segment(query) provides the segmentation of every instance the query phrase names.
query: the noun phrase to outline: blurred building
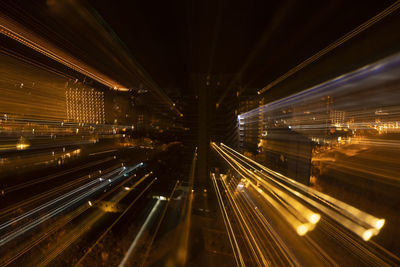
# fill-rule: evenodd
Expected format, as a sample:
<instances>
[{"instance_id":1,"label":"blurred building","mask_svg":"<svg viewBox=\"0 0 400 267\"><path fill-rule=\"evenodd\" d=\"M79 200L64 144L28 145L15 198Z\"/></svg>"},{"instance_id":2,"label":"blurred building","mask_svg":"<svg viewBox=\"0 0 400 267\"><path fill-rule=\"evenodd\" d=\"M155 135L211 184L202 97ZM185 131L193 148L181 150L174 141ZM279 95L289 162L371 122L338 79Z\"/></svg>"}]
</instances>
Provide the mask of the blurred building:
<instances>
[{"instance_id":1,"label":"blurred building","mask_svg":"<svg viewBox=\"0 0 400 267\"><path fill-rule=\"evenodd\" d=\"M209 182L208 176L210 171L209 164L213 159L213 153L210 153L210 141L221 142L230 146L236 147L238 142L237 131L238 95L236 92L240 90L241 76L236 74L227 74L211 75L200 73L191 75L191 85L197 89L195 93L198 107L198 115L197 117L199 122L196 127L197 128L198 148L198 179L196 182L199 186ZM221 96L224 96L223 101L219 103Z\"/></svg>"},{"instance_id":2,"label":"blurred building","mask_svg":"<svg viewBox=\"0 0 400 267\"><path fill-rule=\"evenodd\" d=\"M341 125L345 123L346 116L346 112L345 111L335 110L331 110L330 113L330 120L332 125Z\"/></svg>"},{"instance_id":3,"label":"blurred building","mask_svg":"<svg viewBox=\"0 0 400 267\"><path fill-rule=\"evenodd\" d=\"M76 88L69 88L66 92L67 120L80 123L99 124L105 124L104 98L104 92L95 91L94 89Z\"/></svg>"},{"instance_id":4,"label":"blurred building","mask_svg":"<svg viewBox=\"0 0 400 267\"><path fill-rule=\"evenodd\" d=\"M271 128L266 131L260 143L261 149L264 155L265 162L261 162L262 164L295 180L306 185L309 185L309 181L311 168L311 159L313 144L309 138L288 128Z\"/></svg>"},{"instance_id":5,"label":"blurred building","mask_svg":"<svg viewBox=\"0 0 400 267\"><path fill-rule=\"evenodd\" d=\"M242 114L251 110L254 110L255 113L250 116L239 116L239 147L242 152L247 151L253 152L253 153L257 151L257 147L260 140L262 136L263 130L264 114L262 109L256 109L260 107L264 104L264 99L258 100L244 100L240 101L239 106L238 113Z\"/></svg>"}]
</instances>

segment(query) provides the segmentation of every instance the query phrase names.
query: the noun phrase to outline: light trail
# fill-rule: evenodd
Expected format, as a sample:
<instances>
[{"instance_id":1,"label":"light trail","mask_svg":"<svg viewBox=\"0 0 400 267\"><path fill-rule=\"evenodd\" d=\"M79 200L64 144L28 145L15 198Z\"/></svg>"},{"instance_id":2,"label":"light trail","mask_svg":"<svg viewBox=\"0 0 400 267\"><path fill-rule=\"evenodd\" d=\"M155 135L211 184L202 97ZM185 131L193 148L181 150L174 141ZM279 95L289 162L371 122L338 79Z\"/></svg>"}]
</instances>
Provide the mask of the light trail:
<instances>
[{"instance_id":1,"label":"light trail","mask_svg":"<svg viewBox=\"0 0 400 267\"><path fill-rule=\"evenodd\" d=\"M257 170L252 170L254 166L252 166L238 157L231 154L233 158L227 154L226 154L230 159L236 162L237 159L250 168L250 171L238 162L237 164L241 165L241 169L248 172L248 173L255 178L256 185L249 181L254 188L261 194L264 195L264 193L260 188L260 184L266 189L270 192L270 194L276 197L283 205L288 207L288 210L291 209L296 213L297 213L296 218L303 217L310 223L315 224L319 222L320 216L319 214L312 211L300 202L290 195L286 193L278 187L272 183L269 183L257 174Z\"/></svg>"},{"instance_id":2,"label":"light trail","mask_svg":"<svg viewBox=\"0 0 400 267\"><path fill-rule=\"evenodd\" d=\"M315 213L311 211L299 202L289 195L280 190L276 187L272 187L259 177L252 172L244 168L241 164L231 157L224 151L220 150L221 154L222 152L226 158L233 162L232 167L245 178L249 179L245 182L248 183L266 199L270 204L274 206L277 211L281 213L283 217L293 228L299 235L305 235L308 231L313 229L313 225L317 223L319 219L319 214ZM257 184L262 183L271 195L275 196L274 198L270 197L270 195L265 193L261 188L249 180L251 179L255 179ZM308 223L304 223L304 219L311 221ZM214 144L212 145L217 149L220 149ZM281 196L278 199L276 195L277 195Z\"/></svg>"},{"instance_id":3,"label":"light trail","mask_svg":"<svg viewBox=\"0 0 400 267\"><path fill-rule=\"evenodd\" d=\"M108 173L102 178L95 179L90 182L80 186L80 187L76 188L73 190L46 203L41 205L25 214L21 215L24 218L40 211L62 200L71 196L76 192L84 190L90 186L96 184L97 182L101 182L105 179L109 178L110 177L117 172L118 172L115 168L111 168L110 172ZM91 175L89 175L84 177L83 176L83 180L92 179ZM17 223L19 217L15 217L13 223ZM55 190L59 191L61 189L60 187L55 189ZM1 211L0 215L1 214L3 214L7 211ZM42 196L38 196L33 198L34 199L39 198ZM63 185L62 187L67 186L69 185L67 183L67 185ZM20 207L17 203L17 205L15 208ZM31 203L32 200L27 201ZM72 181L73 184L76 181ZM20 203L24 205L24 202ZM0 228L1 230L1 226L0 224Z\"/></svg>"},{"instance_id":4,"label":"light trail","mask_svg":"<svg viewBox=\"0 0 400 267\"><path fill-rule=\"evenodd\" d=\"M113 150L109 150L93 153L89 154L89 156L99 155L107 153L115 152L118 150L114 149Z\"/></svg>"},{"instance_id":5,"label":"light trail","mask_svg":"<svg viewBox=\"0 0 400 267\"><path fill-rule=\"evenodd\" d=\"M124 257L119 265L119 267L129 266L128 265L129 259L134 251L138 242L142 237L143 234L151 220L155 215L156 212L161 202L162 201L158 198L156 202L153 206L150 212L146 218L146 219L142 225L138 233L126 252Z\"/></svg>"},{"instance_id":6,"label":"light trail","mask_svg":"<svg viewBox=\"0 0 400 267\"><path fill-rule=\"evenodd\" d=\"M311 171L314 181L323 185L328 177L333 177L336 181L348 184L350 188L356 189L361 187L377 195L382 194L394 199L400 187L400 180L398 174L400 170L400 166L396 160L399 156L400 111L399 92L400 55L398 53L300 92L264 105L244 113L238 115L239 136L241 149L247 150L249 145L257 149L257 154L265 157L264 161L282 160L281 168L290 168L285 165L295 162L306 165L311 156Z\"/></svg>"},{"instance_id":7,"label":"light trail","mask_svg":"<svg viewBox=\"0 0 400 267\"><path fill-rule=\"evenodd\" d=\"M86 205L82 205L71 213L67 219L63 219L54 224L48 226L46 232L40 234L34 238L31 239L31 242L26 242L21 246L17 249L14 248L10 256L8 253L4 258L1 258L1 262L2 266L6 266L10 264L30 250L38 245L51 235L53 234L73 220L90 208L90 206Z\"/></svg>"},{"instance_id":8,"label":"light trail","mask_svg":"<svg viewBox=\"0 0 400 267\"><path fill-rule=\"evenodd\" d=\"M299 261L294 254L292 250L286 245L284 241L280 236L278 232L274 228L274 227L268 220L264 213L262 212L249 193L250 192L242 191L245 193L239 195L239 197L242 197L247 205L250 209L256 216L256 221L261 224L261 233L266 233L265 235L267 240L269 239L271 243L272 250L278 249L280 254L285 259L278 264L276 262L275 265L283 265L288 264L294 266L299 266L301 265ZM276 251L274 255L278 255Z\"/></svg>"},{"instance_id":9,"label":"light trail","mask_svg":"<svg viewBox=\"0 0 400 267\"><path fill-rule=\"evenodd\" d=\"M384 224L384 219L379 219L348 204L322 193L317 191L283 175L267 168L245 156L222 144L221 147L224 147L227 151L252 163L263 171L268 173L257 172L265 178L273 182L305 201L312 206L320 210L333 219L361 237L366 241L370 239L373 235L377 235ZM293 189L282 183L287 183L299 190L299 191ZM316 200L312 199L306 195L313 196ZM317 202L318 199L321 203Z\"/></svg>"},{"instance_id":10,"label":"light trail","mask_svg":"<svg viewBox=\"0 0 400 267\"><path fill-rule=\"evenodd\" d=\"M258 266L269 266L270 262L265 256L261 249L261 245L257 240L257 236L258 236L256 232L252 230L252 226L246 217L246 212L243 212L239 205L235 199L232 192L231 192L222 178L222 185L223 185L229 202L234 212L236 218L242 230L242 232L253 255L253 260L255 260Z\"/></svg>"},{"instance_id":11,"label":"light trail","mask_svg":"<svg viewBox=\"0 0 400 267\"><path fill-rule=\"evenodd\" d=\"M157 179L158 178L154 178L140 193L127 207L118 217L102 234L96 241L85 253L75 265L76 266L85 266L81 264L84 260L93 250L104 238L112 229L126 214L133 206L136 202L151 186Z\"/></svg>"},{"instance_id":12,"label":"light trail","mask_svg":"<svg viewBox=\"0 0 400 267\"><path fill-rule=\"evenodd\" d=\"M60 214L68 209L90 197L96 193L104 189L106 186L110 186L112 183L117 182L127 173L135 169L137 166L126 169L121 168L105 175L101 178L96 179L53 200L41 205L38 207L18 216L11 220L0 225L0 230L7 233L0 237L0 246L2 246L14 239L20 236L26 232L35 228L44 222ZM7 229L11 227L14 228L19 221L22 225L13 230L7 232ZM25 219L30 219L30 222L24 224ZM110 178L115 175L116 177Z\"/></svg>"},{"instance_id":13,"label":"light trail","mask_svg":"<svg viewBox=\"0 0 400 267\"><path fill-rule=\"evenodd\" d=\"M221 176L221 180L224 190L228 197L229 202L234 206L236 210L234 213L240 224L241 233L246 237L247 244L253 256L252 259L258 266L274 266L276 263L276 254L276 248L274 245L270 246L269 230L263 228L254 211L253 206L247 205L246 201L242 199L242 194L236 191L235 184L230 181L231 186L226 183L225 176ZM252 232L248 234L249 230Z\"/></svg>"},{"instance_id":14,"label":"light trail","mask_svg":"<svg viewBox=\"0 0 400 267\"><path fill-rule=\"evenodd\" d=\"M194 152L189 175L188 190L187 194L188 194L187 200L184 204L183 209L185 213L183 221L183 230L178 242L178 247L176 251L175 259L170 259L169 262L175 262L179 265L184 266L187 264L187 261L189 249L189 237L191 224L192 214L192 209L194 194L193 188L197 161L197 146Z\"/></svg>"},{"instance_id":15,"label":"light trail","mask_svg":"<svg viewBox=\"0 0 400 267\"><path fill-rule=\"evenodd\" d=\"M1 264L7 265L14 261L30 250L34 247L38 245L46 239L53 234L83 213L94 206L102 199L108 196L117 190L122 188L124 184L125 184L136 176L131 173L143 164L139 164L133 167L125 168L126 172L122 174L122 177L126 177L121 184L115 186L110 190L100 196L97 200L89 201L93 204L88 206L87 202L83 202L80 206L76 208L65 216L61 216L58 220L53 220L53 224L46 225L46 231L44 232L40 231L32 232L32 237L27 237L26 242L21 244L18 248L13 249L11 253L6 254L6 257L0 259ZM121 190L120 194L116 194L120 199L114 198L114 200L118 201L127 195L126 190ZM106 181L108 183L114 182L118 177L118 175L112 179L114 180L101 178L102 181ZM152 173L148 173L138 181L137 180L134 186L137 185ZM66 243L62 245L65 250L69 241L65 241ZM56 246L58 253L54 254L56 255L63 250ZM117 170L112 171L112 173L121 173ZM73 238L79 236L78 234L73 236L67 236ZM102 177L109 177L107 174ZM125 176L125 174L130 174L129 176ZM85 232L81 232L82 234Z\"/></svg>"},{"instance_id":16,"label":"light trail","mask_svg":"<svg viewBox=\"0 0 400 267\"><path fill-rule=\"evenodd\" d=\"M0 16L0 33L19 42L48 57L72 69L90 77L95 80L108 87L117 89L120 88L125 88L125 87L112 80L108 77L98 72L84 63L56 47L34 33L23 27L23 26L12 20L3 16Z\"/></svg>"},{"instance_id":17,"label":"light trail","mask_svg":"<svg viewBox=\"0 0 400 267\"><path fill-rule=\"evenodd\" d=\"M259 200L259 194L256 190L252 190L250 186L241 190L237 191L235 195L238 202L247 218L252 225L254 233L256 233L257 241L263 253L270 262L270 266L301 266L301 265L289 248L274 238L274 228L271 224L271 229L266 227L266 211L267 210L265 206L253 205L255 200ZM231 180L230 185L232 192L234 192L234 180ZM274 209L270 204L270 208ZM251 197L251 201L247 201L250 199Z\"/></svg>"},{"instance_id":18,"label":"light trail","mask_svg":"<svg viewBox=\"0 0 400 267\"><path fill-rule=\"evenodd\" d=\"M60 214L67 209L70 208L76 204L89 197L97 191L101 190L110 183L104 183L101 185L89 190L88 192L79 195L65 204L58 206L50 211L51 212L46 213L35 220L22 226L16 230L10 232L5 235L1 236L0 242L0 246L2 246L14 239L20 236L26 232L35 228L42 224L44 222ZM24 219L21 217L29 217L26 215L32 215L28 213L28 214L22 216L18 219ZM5 226L10 226L11 224L9 223ZM13 219L12 223L15 223Z\"/></svg>"},{"instance_id":19,"label":"light trail","mask_svg":"<svg viewBox=\"0 0 400 267\"><path fill-rule=\"evenodd\" d=\"M321 230L325 232L331 238L338 241L339 245L348 251L351 251L352 255L354 255L364 264L370 266L396 266L400 260L397 256L391 255L383 250L376 250L376 246L372 246L369 244L374 242L373 241L361 243L354 239L339 227L331 222L327 220L323 219L321 222Z\"/></svg>"},{"instance_id":20,"label":"light trail","mask_svg":"<svg viewBox=\"0 0 400 267\"><path fill-rule=\"evenodd\" d=\"M225 205L222 198L222 195L218 187L214 172L213 174L212 172L211 177L213 184L217 197L218 202L222 216L228 235L229 240L231 245L234 256L237 266L246 266L244 262L242 254L236 238L235 233L232 227L232 225L230 221L229 216L226 210Z\"/></svg>"},{"instance_id":21,"label":"light trail","mask_svg":"<svg viewBox=\"0 0 400 267\"><path fill-rule=\"evenodd\" d=\"M91 175L88 175L74 180L61 186L55 187L55 188L44 193L38 194L32 197L22 201L16 203L0 211L0 218L4 218L9 216L9 213L19 209L24 210L35 205L36 203L40 203L39 204L43 202L43 200L49 199L55 196L59 195L66 190L70 190L77 187L78 186L84 182L85 182L92 179Z\"/></svg>"},{"instance_id":22,"label":"light trail","mask_svg":"<svg viewBox=\"0 0 400 267\"><path fill-rule=\"evenodd\" d=\"M163 211L157 224L153 234L151 240L148 242L146 251L143 257L142 258L142 264L139 266L145 266L148 257L154 241L158 232L162 222L163 222L165 215L170 203L170 201L176 190L180 182L178 181L177 180L168 198L166 199L167 203L165 206ZM161 201L161 196L160 199Z\"/></svg>"},{"instance_id":23,"label":"light trail","mask_svg":"<svg viewBox=\"0 0 400 267\"><path fill-rule=\"evenodd\" d=\"M288 71L288 72L279 77L258 91L258 94L261 94L268 90L297 72L320 58L341 45L364 31L386 17L400 8L400 1L396 1L387 8L370 19L357 27L348 33L326 47L315 54L308 58L304 61Z\"/></svg>"},{"instance_id":24,"label":"light trail","mask_svg":"<svg viewBox=\"0 0 400 267\"><path fill-rule=\"evenodd\" d=\"M99 179L96 179L69 192L59 197L28 212L18 216L12 220L6 223L0 224L0 230L4 230L3 229L8 227L37 213L70 197L87 189L90 189L92 186L97 185L100 183ZM2 245L2 240L0 240L0 245Z\"/></svg>"},{"instance_id":25,"label":"light trail","mask_svg":"<svg viewBox=\"0 0 400 267\"><path fill-rule=\"evenodd\" d=\"M85 28L97 36L96 42L91 43L92 48L103 56L103 60L113 62L113 67L119 69L129 80L121 83L136 84L141 84L153 94L156 101L161 100L165 110L173 112L182 117L183 115L177 108L175 103L171 100L138 63L133 60L131 54L121 42L114 34L110 34L110 30L92 9L81 3L73 2L57 2L60 9L66 8L70 10L77 10L74 16L77 23L83 28ZM42 54L51 59L100 83L113 90L124 92L132 91L131 87L124 85L93 67L84 61L49 41L49 38L33 32L8 16L0 13L0 33ZM52 72L58 73L50 68L46 67ZM58 74L61 76L67 76L64 74ZM84 53L90 53L89 50ZM75 23L72 28L77 25ZM81 29L74 29L78 31Z\"/></svg>"},{"instance_id":26,"label":"light trail","mask_svg":"<svg viewBox=\"0 0 400 267\"><path fill-rule=\"evenodd\" d=\"M23 183L12 186L6 187L4 189L5 193L8 193L23 189L25 188L36 184L45 182L56 178L63 175L69 174L75 172L80 171L83 169L105 163L114 159L113 157L109 157L107 158L88 163L84 165L82 165L63 171L43 177L35 179L33 179L28 182Z\"/></svg>"},{"instance_id":27,"label":"light trail","mask_svg":"<svg viewBox=\"0 0 400 267\"><path fill-rule=\"evenodd\" d=\"M296 181L271 170L223 144L219 146L214 143L210 143L213 149L234 172L229 174L230 181L224 174L220 180L232 211L231 213L237 220L243 237L256 264L260 253L268 257L268 262L259 261L258 265L264 265L272 263L272 265L292 264L299 266L310 260L309 264L325 263L334 266L338 266L337 260L329 253L331 242L323 240L312 240L316 237L306 233L317 228L319 237L323 233L335 242L346 251L351 251L358 260L364 264L377 266L398 263L400 259L377 245L369 239L378 234L384 225L385 221L328 195L301 184ZM269 226L267 207L277 211L276 219L292 225L292 229L298 233L299 241L294 241L292 234L288 236L282 235ZM302 258L299 262L297 252L289 249L292 242L298 246L303 244L311 249L309 258ZM322 213L318 214L314 212L308 214L318 216L313 218L299 212L303 208L292 201L290 197L296 199L305 205ZM308 216L314 223L304 221ZM267 244L273 244L269 250ZM303 215L303 219L296 216ZM328 245L328 250L324 247Z\"/></svg>"},{"instance_id":28,"label":"light trail","mask_svg":"<svg viewBox=\"0 0 400 267\"><path fill-rule=\"evenodd\" d=\"M107 213L101 209L97 209L76 226L70 233L69 235L65 236L62 240L58 241L56 245L46 253L45 259L40 259L38 263L34 266L46 266L52 261L62 252L66 249L77 240L91 229L95 223L101 219ZM123 189L124 185L131 180L134 176L132 175L122 183L115 188L114 188L116 192L119 188L119 192L110 199L111 202L118 203L123 199L130 193ZM152 174L148 173L140 179L136 181L132 188L136 188L140 184L148 177ZM139 195L130 205L131 207L136 201L147 189L158 178L155 178ZM122 214L126 214L125 210Z\"/></svg>"}]
</instances>

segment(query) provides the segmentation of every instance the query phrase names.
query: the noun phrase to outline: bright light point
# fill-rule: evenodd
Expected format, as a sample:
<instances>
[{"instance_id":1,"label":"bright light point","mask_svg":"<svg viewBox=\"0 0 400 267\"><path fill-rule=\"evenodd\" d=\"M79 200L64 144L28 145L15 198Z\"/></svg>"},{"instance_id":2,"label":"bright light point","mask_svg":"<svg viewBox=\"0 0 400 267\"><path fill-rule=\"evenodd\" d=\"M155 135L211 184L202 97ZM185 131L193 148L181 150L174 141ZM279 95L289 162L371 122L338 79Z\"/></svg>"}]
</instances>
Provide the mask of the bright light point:
<instances>
[{"instance_id":1,"label":"bright light point","mask_svg":"<svg viewBox=\"0 0 400 267\"><path fill-rule=\"evenodd\" d=\"M160 201L161 200L165 200L164 201L168 199L164 196L159 196Z\"/></svg>"},{"instance_id":2,"label":"bright light point","mask_svg":"<svg viewBox=\"0 0 400 267\"><path fill-rule=\"evenodd\" d=\"M385 223L385 219L381 219L377 220L375 224L375 228L379 230L383 227Z\"/></svg>"},{"instance_id":3,"label":"bright light point","mask_svg":"<svg viewBox=\"0 0 400 267\"><path fill-rule=\"evenodd\" d=\"M202 190L204 191L205 194L207 191L207 189Z\"/></svg>"},{"instance_id":4,"label":"bright light point","mask_svg":"<svg viewBox=\"0 0 400 267\"><path fill-rule=\"evenodd\" d=\"M89 206L92 206L92 202L90 201L88 201Z\"/></svg>"},{"instance_id":5,"label":"bright light point","mask_svg":"<svg viewBox=\"0 0 400 267\"><path fill-rule=\"evenodd\" d=\"M303 224L297 227L297 233L301 236L305 235L308 231L308 227L305 225Z\"/></svg>"},{"instance_id":6,"label":"bright light point","mask_svg":"<svg viewBox=\"0 0 400 267\"><path fill-rule=\"evenodd\" d=\"M368 241L372 236L373 235L373 231L371 230L367 230L363 233L362 238L365 240L363 241Z\"/></svg>"},{"instance_id":7,"label":"bright light point","mask_svg":"<svg viewBox=\"0 0 400 267\"><path fill-rule=\"evenodd\" d=\"M310 216L309 220L312 224L316 224L320 219L320 215L316 213L314 213Z\"/></svg>"},{"instance_id":8,"label":"bright light point","mask_svg":"<svg viewBox=\"0 0 400 267\"><path fill-rule=\"evenodd\" d=\"M29 147L31 145L27 144L19 143L21 144L17 144L16 148L18 149L16 150L23 150Z\"/></svg>"},{"instance_id":9,"label":"bright light point","mask_svg":"<svg viewBox=\"0 0 400 267\"><path fill-rule=\"evenodd\" d=\"M260 193L264 192L259 188L256 190Z\"/></svg>"},{"instance_id":10,"label":"bright light point","mask_svg":"<svg viewBox=\"0 0 400 267\"><path fill-rule=\"evenodd\" d=\"M128 187L124 187L125 190L129 191L131 189Z\"/></svg>"},{"instance_id":11,"label":"bright light point","mask_svg":"<svg viewBox=\"0 0 400 267\"><path fill-rule=\"evenodd\" d=\"M109 180L107 181L111 183L111 179L107 179Z\"/></svg>"}]
</instances>

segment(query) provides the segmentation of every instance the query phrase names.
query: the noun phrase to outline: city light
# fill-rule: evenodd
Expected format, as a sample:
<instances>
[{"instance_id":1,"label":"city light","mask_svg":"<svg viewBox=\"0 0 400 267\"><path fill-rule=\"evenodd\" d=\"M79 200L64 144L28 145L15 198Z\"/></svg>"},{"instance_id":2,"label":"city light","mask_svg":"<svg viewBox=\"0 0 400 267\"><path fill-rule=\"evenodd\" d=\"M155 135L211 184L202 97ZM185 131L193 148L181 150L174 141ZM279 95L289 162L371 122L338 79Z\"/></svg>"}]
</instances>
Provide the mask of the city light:
<instances>
[{"instance_id":1,"label":"city light","mask_svg":"<svg viewBox=\"0 0 400 267\"><path fill-rule=\"evenodd\" d=\"M0 7L0 266L217 266L400 266L399 230L400 174L400 1L370 1L362 5L353 1L315 1L305 4L298 1L210 1L164 1L159 3L127 1L42 0L38 1L3 1Z\"/></svg>"}]
</instances>

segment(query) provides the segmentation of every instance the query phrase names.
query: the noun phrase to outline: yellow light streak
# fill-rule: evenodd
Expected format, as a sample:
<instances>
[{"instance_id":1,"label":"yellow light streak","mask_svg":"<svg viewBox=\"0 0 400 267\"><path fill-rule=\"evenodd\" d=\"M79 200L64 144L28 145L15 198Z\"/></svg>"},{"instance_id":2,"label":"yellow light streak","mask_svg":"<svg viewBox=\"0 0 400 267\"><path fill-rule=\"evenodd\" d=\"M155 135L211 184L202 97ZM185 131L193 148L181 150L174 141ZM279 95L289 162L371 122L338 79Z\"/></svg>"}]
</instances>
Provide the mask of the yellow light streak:
<instances>
[{"instance_id":1,"label":"yellow light streak","mask_svg":"<svg viewBox=\"0 0 400 267\"><path fill-rule=\"evenodd\" d=\"M377 218L350 205L301 184L294 180L284 176L267 168L247 157L222 144L219 148L215 143L211 146L218 151L226 160L234 163L236 167L231 164L238 172L250 176L258 180L257 182L270 188L271 192L284 198L287 196L280 190L276 190L276 185L269 186L271 183L277 185L303 200L312 206L318 209L342 225L358 235L366 241L370 239L373 235L377 235L384 224L386 220ZM233 156L253 164L265 172L256 171L255 173L243 167ZM312 212L305 215L311 226L320 220L320 215ZM298 228L298 233L306 233L305 229L310 229L305 226ZM300 191L297 191L279 181L284 181ZM295 202L291 202L293 208L300 208ZM250 183L257 191L259 187L251 182ZM320 203L306 195L314 196ZM261 189L260 194L266 195ZM272 181L268 185L266 181ZM269 202L271 197L267 196ZM288 203L292 201L288 200Z\"/></svg>"},{"instance_id":2,"label":"yellow light streak","mask_svg":"<svg viewBox=\"0 0 400 267\"><path fill-rule=\"evenodd\" d=\"M220 151L227 157L234 162L236 167L237 167L248 174L259 183L261 183L271 194L276 195L280 197L280 202L289 209L292 209L292 212L295 212L297 218L301 220L304 218L308 220L310 223L315 224L319 221L320 215L314 212L313 212L298 201L272 184L269 184L263 179L255 173L250 171L246 169L238 162L224 151ZM248 182L261 194L265 197L269 196L263 192L261 188L260 188L249 180ZM297 230L298 225L291 225Z\"/></svg>"}]
</instances>

